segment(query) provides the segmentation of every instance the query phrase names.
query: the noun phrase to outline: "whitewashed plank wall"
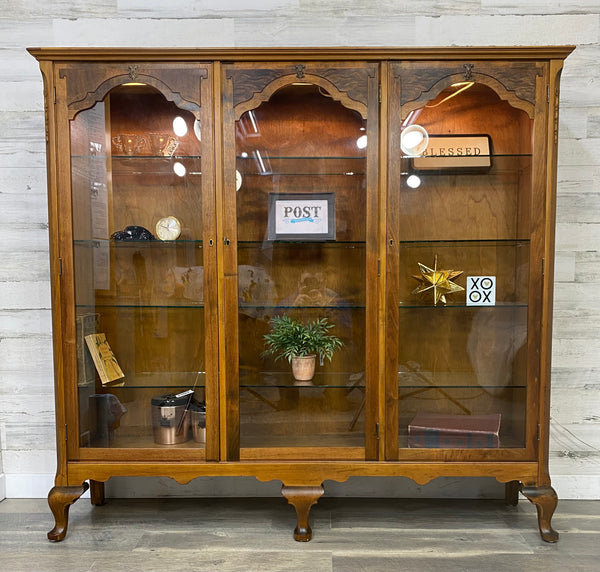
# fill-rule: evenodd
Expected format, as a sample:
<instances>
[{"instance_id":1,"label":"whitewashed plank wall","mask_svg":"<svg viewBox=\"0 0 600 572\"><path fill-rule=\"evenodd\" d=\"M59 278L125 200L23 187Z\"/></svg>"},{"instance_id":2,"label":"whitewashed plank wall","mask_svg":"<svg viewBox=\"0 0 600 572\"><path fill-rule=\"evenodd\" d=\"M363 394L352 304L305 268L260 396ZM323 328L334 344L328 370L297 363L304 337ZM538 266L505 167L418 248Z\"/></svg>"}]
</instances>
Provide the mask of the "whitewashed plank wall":
<instances>
[{"instance_id":1,"label":"whitewashed plank wall","mask_svg":"<svg viewBox=\"0 0 600 572\"><path fill-rule=\"evenodd\" d=\"M551 469L554 484L561 498L600 498L600 166L600 0L578 0L551 3L546 0L369 0L202 0L3 0L0 15L0 304L0 498L45 496L51 485L55 468L51 337L42 85L36 62L24 51L27 46L224 46L379 45L400 46L577 44L577 50L568 58L563 75L561 101L557 250L552 406ZM490 496L498 493L498 484L478 483L475 487L450 480L420 488L404 481L356 479L345 485L330 485L328 494L399 495L435 495L443 486L445 496ZM135 495L152 494L279 494L276 486L257 484L251 479L206 479L183 488L161 478L146 486L115 480L111 493Z\"/></svg>"}]
</instances>

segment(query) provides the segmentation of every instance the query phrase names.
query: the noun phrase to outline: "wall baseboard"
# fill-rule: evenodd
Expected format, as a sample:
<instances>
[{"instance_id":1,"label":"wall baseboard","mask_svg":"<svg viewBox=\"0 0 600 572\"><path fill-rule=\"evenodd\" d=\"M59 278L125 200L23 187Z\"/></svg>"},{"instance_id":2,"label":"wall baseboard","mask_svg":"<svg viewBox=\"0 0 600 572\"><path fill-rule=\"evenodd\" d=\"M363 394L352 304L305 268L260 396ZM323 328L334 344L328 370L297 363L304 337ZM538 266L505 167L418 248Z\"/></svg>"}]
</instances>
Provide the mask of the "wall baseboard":
<instances>
[{"instance_id":1,"label":"wall baseboard","mask_svg":"<svg viewBox=\"0 0 600 572\"><path fill-rule=\"evenodd\" d=\"M6 498L46 498L50 490L54 485L55 474L14 474L6 473Z\"/></svg>"},{"instance_id":2,"label":"wall baseboard","mask_svg":"<svg viewBox=\"0 0 600 572\"><path fill-rule=\"evenodd\" d=\"M558 495L559 499L570 500L600 500L600 475L559 475L552 477L552 485Z\"/></svg>"}]
</instances>

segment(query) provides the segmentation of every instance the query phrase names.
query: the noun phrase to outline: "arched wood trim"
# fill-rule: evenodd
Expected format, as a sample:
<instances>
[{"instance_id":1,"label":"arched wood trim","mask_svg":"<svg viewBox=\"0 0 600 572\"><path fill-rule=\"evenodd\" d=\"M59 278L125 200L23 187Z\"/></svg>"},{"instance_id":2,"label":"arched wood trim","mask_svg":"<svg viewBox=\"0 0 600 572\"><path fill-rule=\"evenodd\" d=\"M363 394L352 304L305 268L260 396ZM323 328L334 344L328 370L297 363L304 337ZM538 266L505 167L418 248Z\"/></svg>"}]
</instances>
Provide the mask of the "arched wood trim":
<instances>
[{"instance_id":1,"label":"arched wood trim","mask_svg":"<svg viewBox=\"0 0 600 572\"><path fill-rule=\"evenodd\" d=\"M535 104L519 97L514 90L510 90L501 82L488 74L473 72L469 80L489 87L503 100L507 101L511 106L526 112L531 119L533 120ZM444 77L437 82L428 90L422 91L417 98L405 103L402 108L402 119L404 120L411 112L423 107L427 103L434 99L445 89L455 83L466 81L463 73L457 73Z\"/></svg>"},{"instance_id":2,"label":"arched wood trim","mask_svg":"<svg viewBox=\"0 0 600 572\"><path fill-rule=\"evenodd\" d=\"M80 111L91 108L97 103L103 100L109 92L116 87L132 81L130 75L122 74L110 78L101 83L93 92L87 92L83 98L68 103L69 119L72 120ZM152 76L148 75L139 74L134 81L146 84L158 90L167 100L172 102L179 108L192 112L196 118L200 119L200 106L193 102L185 99L180 92L175 92L167 85L160 80ZM65 77L61 71L60 78Z\"/></svg>"},{"instance_id":3,"label":"arched wood trim","mask_svg":"<svg viewBox=\"0 0 600 572\"><path fill-rule=\"evenodd\" d=\"M298 81L298 78L294 75L286 75L276 79L268 84L262 91L255 93L252 98L235 106L234 111L236 122L246 112L250 110L255 109L265 102L269 100L275 92L284 87ZM337 89L335 85L326 79L317 75L305 73L302 79L302 83L308 83L316 85L327 91L329 95L334 101L338 101L345 107L358 112L363 119L367 120L367 106L364 104L349 97L348 94Z\"/></svg>"}]
</instances>

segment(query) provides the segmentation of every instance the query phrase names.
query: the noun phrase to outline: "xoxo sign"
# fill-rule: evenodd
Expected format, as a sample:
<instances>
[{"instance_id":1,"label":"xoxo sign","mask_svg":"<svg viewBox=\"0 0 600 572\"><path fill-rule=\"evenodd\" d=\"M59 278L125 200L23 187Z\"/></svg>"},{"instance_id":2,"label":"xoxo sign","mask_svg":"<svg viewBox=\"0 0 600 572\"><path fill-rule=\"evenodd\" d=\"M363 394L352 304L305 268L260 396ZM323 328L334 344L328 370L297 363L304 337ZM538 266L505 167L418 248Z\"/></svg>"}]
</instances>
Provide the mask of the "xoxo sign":
<instances>
[{"instance_id":1,"label":"xoxo sign","mask_svg":"<svg viewBox=\"0 0 600 572\"><path fill-rule=\"evenodd\" d=\"M496 276L467 276L466 301L467 306L491 306L495 305L496 284Z\"/></svg>"}]
</instances>

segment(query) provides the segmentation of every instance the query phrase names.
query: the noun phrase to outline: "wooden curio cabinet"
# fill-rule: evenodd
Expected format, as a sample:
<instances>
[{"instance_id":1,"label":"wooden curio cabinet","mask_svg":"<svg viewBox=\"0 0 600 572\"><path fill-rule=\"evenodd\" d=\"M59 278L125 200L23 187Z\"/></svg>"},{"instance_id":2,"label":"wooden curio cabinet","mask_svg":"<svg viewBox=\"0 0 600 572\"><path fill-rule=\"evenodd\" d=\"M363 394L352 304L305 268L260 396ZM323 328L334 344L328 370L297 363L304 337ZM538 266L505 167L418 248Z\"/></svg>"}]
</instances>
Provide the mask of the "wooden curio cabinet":
<instances>
[{"instance_id":1,"label":"wooden curio cabinet","mask_svg":"<svg viewBox=\"0 0 600 572\"><path fill-rule=\"evenodd\" d=\"M166 50L38 48L29 50L40 62L45 87L58 457L57 479L48 499L57 523L48 538L62 541L67 531L69 506L90 486L94 505L104 502L104 484L111 476L169 476L183 484L199 476L247 476L283 482L282 493L297 510L296 540L310 540L309 510L322 494L325 479L344 481L350 476L406 476L422 484L441 476L489 476L506 484L508 502L516 503L519 490L536 505L543 540L558 540L550 522L557 500L548 475L549 388L559 76L570 47L539 48ZM312 380L296 381L287 360L265 354L265 336L272 331L272 317L306 323L325 319L342 345L328 359L318 358Z\"/></svg>"}]
</instances>

